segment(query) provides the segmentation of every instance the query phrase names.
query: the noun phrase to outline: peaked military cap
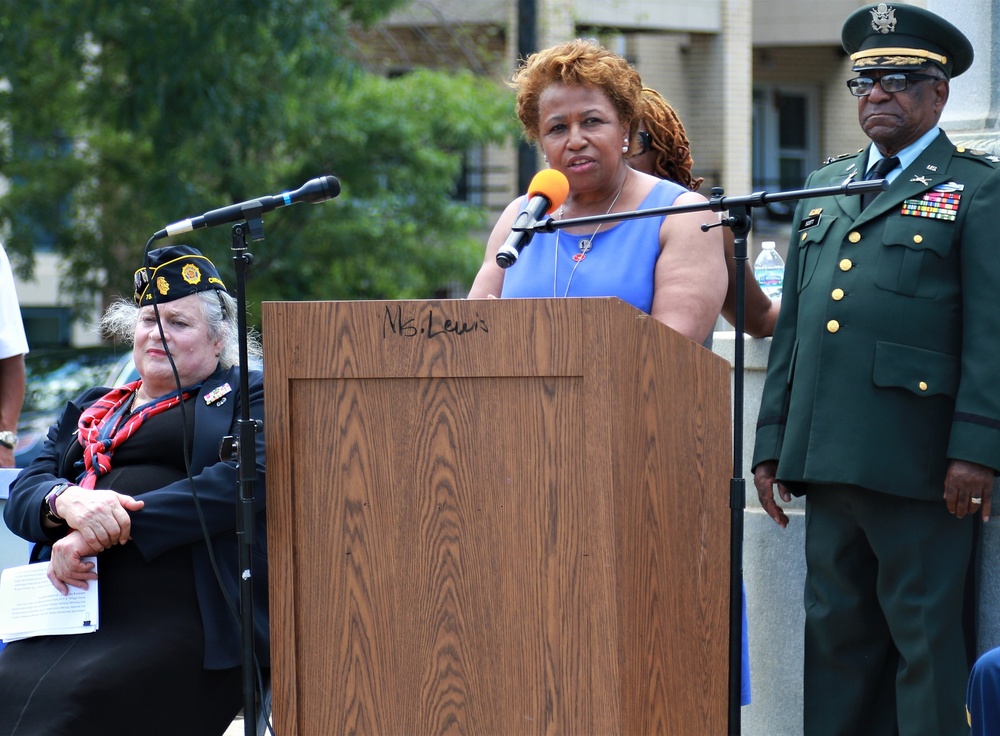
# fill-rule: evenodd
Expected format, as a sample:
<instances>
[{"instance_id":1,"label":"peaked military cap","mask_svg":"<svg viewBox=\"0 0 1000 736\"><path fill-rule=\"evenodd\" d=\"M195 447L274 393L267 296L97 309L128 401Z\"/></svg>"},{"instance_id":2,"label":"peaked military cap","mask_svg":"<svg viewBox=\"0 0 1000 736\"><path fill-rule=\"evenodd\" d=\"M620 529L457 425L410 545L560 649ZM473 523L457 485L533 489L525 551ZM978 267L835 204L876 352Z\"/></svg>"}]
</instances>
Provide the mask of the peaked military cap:
<instances>
[{"instance_id":1,"label":"peaked military cap","mask_svg":"<svg viewBox=\"0 0 1000 736\"><path fill-rule=\"evenodd\" d=\"M945 19L925 9L911 5L880 3L859 8L848 17L842 28L842 44L853 62L853 70L859 72L874 70L917 71L930 62L941 68L949 78L960 75L971 66L974 54L971 43L961 31Z\"/></svg>"},{"instance_id":2,"label":"peaked military cap","mask_svg":"<svg viewBox=\"0 0 1000 736\"><path fill-rule=\"evenodd\" d=\"M135 272L135 303L140 306L151 305L155 299L156 303L161 304L203 291L210 290L228 291L212 261L191 246L183 245L171 245L149 251L146 258L146 265Z\"/></svg>"}]
</instances>

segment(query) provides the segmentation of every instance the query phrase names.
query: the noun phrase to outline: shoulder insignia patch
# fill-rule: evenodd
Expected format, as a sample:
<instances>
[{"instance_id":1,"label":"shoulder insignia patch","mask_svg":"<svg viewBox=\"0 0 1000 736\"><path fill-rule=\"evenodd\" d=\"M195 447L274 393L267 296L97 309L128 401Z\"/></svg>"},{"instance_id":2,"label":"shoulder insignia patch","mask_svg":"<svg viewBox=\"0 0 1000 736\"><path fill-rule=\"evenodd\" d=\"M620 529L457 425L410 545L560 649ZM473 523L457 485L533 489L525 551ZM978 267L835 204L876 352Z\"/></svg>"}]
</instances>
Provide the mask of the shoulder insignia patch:
<instances>
[{"instance_id":1,"label":"shoulder insignia patch","mask_svg":"<svg viewBox=\"0 0 1000 736\"><path fill-rule=\"evenodd\" d=\"M859 149L858 151L850 153L846 153L838 155L839 156L830 157L823 161L823 166L848 158L853 157L861 153L865 149Z\"/></svg>"},{"instance_id":2,"label":"shoulder insignia patch","mask_svg":"<svg viewBox=\"0 0 1000 736\"><path fill-rule=\"evenodd\" d=\"M960 146L955 148L955 154L961 156L962 158L975 160L994 167L1000 162L1000 155L990 153L990 152L978 149L970 149Z\"/></svg>"}]
</instances>

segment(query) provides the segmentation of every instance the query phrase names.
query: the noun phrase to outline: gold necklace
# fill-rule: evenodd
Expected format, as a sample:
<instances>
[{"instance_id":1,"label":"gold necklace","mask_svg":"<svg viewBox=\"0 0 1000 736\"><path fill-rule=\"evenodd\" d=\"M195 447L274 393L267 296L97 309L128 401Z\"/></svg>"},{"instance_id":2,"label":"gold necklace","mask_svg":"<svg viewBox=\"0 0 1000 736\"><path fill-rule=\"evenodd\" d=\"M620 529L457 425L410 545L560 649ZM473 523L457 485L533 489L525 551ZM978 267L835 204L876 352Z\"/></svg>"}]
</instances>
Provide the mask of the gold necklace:
<instances>
[{"instance_id":1,"label":"gold necklace","mask_svg":"<svg viewBox=\"0 0 1000 736\"><path fill-rule=\"evenodd\" d=\"M604 223L600 222L590 237L580 241L579 246L580 253L573 256L574 265L567 282L563 297L567 297L575 273L580 263L585 259L588 252L592 249L594 241ZM556 231L556 237L554 253L553 282L553 296L557 298L557 283L558 261L560 249L559 244L561 229ZM610 214L621 194L628 177L627 171L619 189L611 203L606 214ZM564 206L560 208L559 219L563 219Z\"/></svg>"}]
</instances>

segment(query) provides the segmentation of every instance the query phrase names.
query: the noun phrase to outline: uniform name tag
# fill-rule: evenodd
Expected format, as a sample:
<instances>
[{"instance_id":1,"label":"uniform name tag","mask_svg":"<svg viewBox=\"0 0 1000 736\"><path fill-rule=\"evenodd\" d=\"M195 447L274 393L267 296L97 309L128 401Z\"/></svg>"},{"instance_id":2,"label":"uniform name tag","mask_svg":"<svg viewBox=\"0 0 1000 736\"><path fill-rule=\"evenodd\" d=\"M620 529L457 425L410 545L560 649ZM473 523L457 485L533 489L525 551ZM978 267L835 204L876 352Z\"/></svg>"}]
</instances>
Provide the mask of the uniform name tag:
<instances>
[{"instance_id":1,"label":"uniform name tag","mask_svg":"<svg viewBox=\"0 0 1000 736\"><path fill-rule=\"evenodd\" d=\"M814 215L810 214L800 222L799 229L800 231L814 227L819 223L820 219L820 215Z\"/></svg>"}]
</instances>

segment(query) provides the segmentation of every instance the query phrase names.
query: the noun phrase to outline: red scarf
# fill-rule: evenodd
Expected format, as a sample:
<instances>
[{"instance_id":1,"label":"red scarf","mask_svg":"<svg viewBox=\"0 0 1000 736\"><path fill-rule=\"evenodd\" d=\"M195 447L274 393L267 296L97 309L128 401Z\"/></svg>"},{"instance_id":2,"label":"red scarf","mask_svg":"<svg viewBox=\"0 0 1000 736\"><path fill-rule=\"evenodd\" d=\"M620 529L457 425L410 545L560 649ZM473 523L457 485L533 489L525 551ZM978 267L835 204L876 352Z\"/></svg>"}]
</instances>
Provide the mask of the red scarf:
<instances>
[{"instance_id":1,"label":"red scarf","mask_svg":"<svg viewBox=\"0 0 1000 736\"><path fill-rule=\"evenodd\" d=\"M130 414L129 409L141 383L140 379L110 391L87 408L80 417L78 439L84 450L85 473L78 483L80 487L93 489L99 477L111 470L111 457L115 449L133 435L146 419L174 407L195 394L194 390L186 391L179 396L172 394L144 405Z\"/></svg>"}]
</instances>

